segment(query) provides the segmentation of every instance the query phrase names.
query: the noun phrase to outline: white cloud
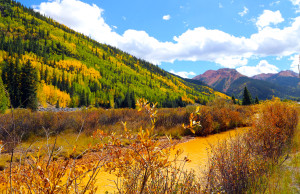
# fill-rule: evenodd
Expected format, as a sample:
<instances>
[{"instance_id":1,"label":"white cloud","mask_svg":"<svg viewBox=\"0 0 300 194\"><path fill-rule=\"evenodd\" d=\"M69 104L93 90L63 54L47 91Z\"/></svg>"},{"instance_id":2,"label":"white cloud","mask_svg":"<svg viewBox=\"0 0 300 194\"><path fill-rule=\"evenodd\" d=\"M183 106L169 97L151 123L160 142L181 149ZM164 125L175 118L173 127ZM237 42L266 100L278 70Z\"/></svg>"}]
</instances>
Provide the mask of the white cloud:
<instances>
[{"instance_id":1,"label":"white cloud","mask_svg":"<svg viewBox=\"0 0 300 194\"><path fill-rule=\"evenodd\" d=\"M279 10L275 11L275 12L268 10L264 10L263 14L259 16L257 20L256 25L257 26L259 30L261 30L265 27L271 26L269 25L271 24L275 24L275 25L280 23L284 21L284 19L281 14Z\"/></svg>"},{"instance_id":2,"label":"white cloud","mask_svg":"<svg viewBox=\"0 0 300 194\"><path fill-rule=\"evenodd\" d=\"M209 30L203 27L199 27L192 30L188 30L179 36L173 38L176 43L174 45L174 51L177 56L178 60L192 60L190 61L204 60L213 61L217 59L227 57L229 53L233 57L242 55L246 53L251 49L255 49L255 45L252 44L248 39L244 38L238 38L226 33L219 30Z\"/></svg>"},{"instance_id":3,"label":"white cloud","mask_svg":"<svg viewBox=\"0 0 300 194\"><path fill-rule=\"evenodd\" d=\"M44 2L35 8L43 14L50 16L59 22L64 24L75 30L85 34L92 37L101 42L116 45L117 40L119 35L113 32L110 26L106 24L102 16L104 10L100 8L94 4L90 5L85 3L78 0L55 0L57 1Z\"/></svg>"},{"instance_id":4,"label":"white cloud","mask_svg":"<svg viewBox=\"0 0 300 194\"><path fill-rule=\"evenodd\" d=\"M292 62L290 66L290 70L295 71L293 72L299 73L299 71L298 66L300 62L300 58L298 57L300 57L297 53L297 55L294 55L289 58L289 60L293 61Z\"/></svg>"},{"instance_id":5,"label":"white cloud","mask_svg":"<svg viewBox=\"0 0 300 194\"><path fill-rule=\"evenodd\" d=\"M237 68L237 71L244 75L251 77L252 76L263 73L278 73L278 71L279 69L275 66L271 64L270 64L265 60L261 60L258 65L254 66L245 66Z\"/></svg>"},{"instance_id":6,"label":"white cloud","mask_svg":"<svg viewBox=\"0 0 300 194\"><path fill-rule=\"evenodd\" d=\"M271 6L277 5L281 2L279 0L277 1L271 2L270 5Z\"/></svg>"},{"instance_id":7,"label":"white cloud","mask_svg":"<svg viewBox=\"0 0 300 194\"><path fill-rule=\"evenodd\" d=\"M300 11L300 0L289 0L291 1L293 5L297 7L296 9L296 13L299 13Z\"/></svg>"},{"instance_id":8,"label":"white cloud","mask_svg":"<svg viewBox=\"0 0 300 194\"><path fill-rule=\"evenodd\" d=\"M183 71L179 72L174 72L176 71L172 70L169 72L179 76L183 78L189 78L189 76L194 76L197 75L193 72L187 72Z\"/></svg>"},{"instance_id":9,"label":"white cloud","mask_svg":"<svg viewBox=\"0 0 300 194\"><path fill-rule=\"evenodd\" d=\"M135 56L149 61L156 64L163 62L174 62L175 60L184 61L206 61L215 62L225 67L234 68L247 65L249 57L274 56L276 57L287 56L300 52L300 17L295 18L290 25L282 29L273 28L268 25L279 23L282 18L280 12L271 12L279 17L275 20L271 19L264 19L261 15L258 24L264 27L257 32L249 37L237 37L219 30L213 30L201 27L190 29L179 35L174 37L172 42L162 42L153 37L149 36L147 32L130 29L126 30L122 35L113 31L112 27L106 23L102 15L104 10L95 5L90 5L77 0L57 0L40 4L36 9L62 23L78 31L90 36L99 42L109 44L121 49Z\"/></svg>"},{"instance_id":10,"label":"white cloud","mask_svg":"<svg viewBox=\"0 0 300 194\"><path fill-rule=\"evenodd\" d=\"M243 11L239 12L238 14L242 17L248 13L248 8L244 6Z\"/></svg>"},{"instance_id":11,"label":"white cloud","mask_svg":"<svg viewBox=\"0 0 300 194\"><path fill-rule=\"evenodd\" d=\"M300 17L296 17L298 18L295 18L291 26L286 27L282 29L267 27L266 27L261 30L256 34L254 34L250 37L251 41L252 41L259 46L253 54L255 55L266 56L288 56L294 53L300 52L300 45L298 44L300 40Z\"/></svg>"},{"instance_id":12,"label":"white cloud","mask_svg":"<svg viewBox=\"0 0 300 194\"><path fill-rule=\"evenodd\" d=\"M164 15L163 18L163 20L167 20L166 21L171 19L171 16L169 15Z\"/></svg>"},{"instance_id":13,"label":"white cloud","mask_svg":"<svg viewBox=\"0 0 300 194\"><path fill-rule=\"evenodd\" d=\"M215 62L222 65L224 67L231 68L235 68L235 67L247 65L248 61L249 60L243 57L236 56L234 57L225 57L216 59L216 61Z\"/></svg>"},{"instance_id":14,"label":"white cloud","mask_svg":"<svg viewBox=\"0 0 300 194\"><path fill-rule=\"evenodd\" d=\"M123 50L128 52L133 55L147 60L155 64L160 64L160 62L165 61L174 61L174 60L171 53L170 53L173 46L173 43L165 42L160 42L156 39L152 37L151 37L144 31L128 30L127 29L119 40L117 47Z\"/></svg>"}]
</instances>

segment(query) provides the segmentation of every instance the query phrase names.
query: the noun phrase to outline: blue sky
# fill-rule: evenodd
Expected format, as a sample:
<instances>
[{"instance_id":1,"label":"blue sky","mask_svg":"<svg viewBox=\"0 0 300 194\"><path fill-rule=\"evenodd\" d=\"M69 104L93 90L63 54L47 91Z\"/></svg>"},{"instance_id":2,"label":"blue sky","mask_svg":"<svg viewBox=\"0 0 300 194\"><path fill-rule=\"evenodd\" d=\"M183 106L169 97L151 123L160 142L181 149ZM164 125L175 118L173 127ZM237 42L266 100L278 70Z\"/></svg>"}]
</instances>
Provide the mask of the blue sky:
<instances>
[{"instance_id":1,"label":"blue sky","mask_svg":"<svg viewBox=\"0 0 300 194\"><path fill-rule=\"evenodd\" d=\"M249 1L241 0L139 0L43 0L22 0L21 3L57 20L74 29L92 37L97 41L115 46L129 53L158 65L163 69L182 76L191 78L210 69L233 68L246 75L251 76L261 73L274 73L284 70L298 71L298 55L300 51L300 0L279 0L269 1L253 0Z\"/></svg>"}]
</instances>

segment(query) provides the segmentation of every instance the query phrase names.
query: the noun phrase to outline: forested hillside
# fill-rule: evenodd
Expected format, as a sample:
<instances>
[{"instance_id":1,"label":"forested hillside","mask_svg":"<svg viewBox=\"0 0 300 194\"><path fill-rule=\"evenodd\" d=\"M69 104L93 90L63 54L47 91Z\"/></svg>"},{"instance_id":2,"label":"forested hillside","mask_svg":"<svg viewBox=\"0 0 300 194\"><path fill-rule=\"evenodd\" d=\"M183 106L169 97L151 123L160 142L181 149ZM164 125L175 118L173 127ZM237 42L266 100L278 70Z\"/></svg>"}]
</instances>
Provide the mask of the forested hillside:
<instances>
[{"instance_id":1,"label":"forested hillside","mask_svg":"<svg viewBox=\"0 0 300 194\"><path fill-rule=\"evenodd\" d=\"M169 73L156 66L128 54L108 45L101 44L82 34L74 31L63 25L32 10L23 6L18 2L7 0L0 0L0 7L1 14L0 23L0 65L3 83L10 96L11 104L15 107L22 107L41 105L45 107L49 104L61 107L74 107L91 105L105 107L134 107L136 98L145 98L150 101L157 102L159 107L174 107L196 102L203 104L216 96L228 97L208 87L184 80ZM30 94L37 91L36 97ZM38 99L35 101L29 101L34 98Z\"/></svg>"}]
</instances>

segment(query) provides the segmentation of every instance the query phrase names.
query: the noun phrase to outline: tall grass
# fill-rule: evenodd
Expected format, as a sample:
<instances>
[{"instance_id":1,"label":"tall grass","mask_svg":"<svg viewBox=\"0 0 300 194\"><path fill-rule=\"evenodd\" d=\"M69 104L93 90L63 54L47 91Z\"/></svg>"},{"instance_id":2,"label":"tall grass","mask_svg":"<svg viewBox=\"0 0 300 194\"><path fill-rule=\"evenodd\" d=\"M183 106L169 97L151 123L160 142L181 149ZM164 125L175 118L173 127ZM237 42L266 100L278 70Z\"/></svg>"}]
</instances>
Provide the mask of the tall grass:
<instances>
[{"instance_id":1,"label":"tall grass","mask_svg":"<svg viewBox=\"0 0 300 194\"><path fill-rule=\"evenodd\" d=\"M288 150L288 154L287 157L282 157L280 160L280 164L276 166L273 170L274 172L268 176L265 176L264 178L266 186L266 193L299 193L300 191L300 174L299 170L300 166L300 122L299 122L298 121L298 126L292 139L291 144L291 148L292 149ZM300 110L300 106L297 107L298 113L298 120L300 121Z\"/></svg>"},{"instance_id":2,"label":"tall grass","mask_svg":"<svg viewBox=\"0 0 300 194\"><path fill-rule=\"evenodd\" d=\"M209 192L242 193L247 191L254 192L265 192L267 187L266 182L262 177L269 176L269 173L278 165L281 160L281 158L286 152L290 146L298 121L297 111L294 104L281 102L280 100L275 98L275 99L266 102L260 106L260 110L254 121L253 127L246 133L236 138L223 141L219 143L220 144L212 148L211 156L209 159L209 166L207 174L207 183L206 187Z\"/></svg>"}]
</instances>

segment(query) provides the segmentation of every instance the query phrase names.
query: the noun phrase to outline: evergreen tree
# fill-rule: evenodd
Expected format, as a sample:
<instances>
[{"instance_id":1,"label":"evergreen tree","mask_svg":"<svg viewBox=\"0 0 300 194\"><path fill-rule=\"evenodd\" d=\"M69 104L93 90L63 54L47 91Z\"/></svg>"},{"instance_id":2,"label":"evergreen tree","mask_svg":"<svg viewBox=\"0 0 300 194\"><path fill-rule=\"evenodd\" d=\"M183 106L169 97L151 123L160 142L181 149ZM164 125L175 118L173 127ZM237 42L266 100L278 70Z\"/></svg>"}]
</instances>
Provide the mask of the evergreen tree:
<instances>
[{"instance_id":1,"label":"evergreen tree","mask_svg":"<svg viewBox=\"0 0 300 194\"><path fill-rule=\"evenodd\" d=\"M76 107L76 102L75 97L72 97L71 100L71 102L69 106L72 108Z\"/></svg>"},{"instance_id":2,"label":"evergreen tree","mask_svg":"<svg viewBox=\"0 0 300 194\"><path fill-rule=\"evenodd\" d=\"M80 94L79 106L87 106L86 92L83 90L82 91Z\"/></svg>"},{"instance_id":3,"label":"evergreen tree","mask_svg":"<svg viewBox=\"0 0 300 194\"><path fill-rule=\"evenodd\" d=\"M3 82L1 78L1 75L0 77L0 113L4 113L5 111L8 107L9 101L6 94Z\"/></svg>"},{"instance_id":4,"label":"evergreen tree","mask_svg":"<svg viewBox=\"0 0 300 194\"><path fill-rule=\"evenodd\" d=\"M131 108L135 109L136 107L136 100L134 91L133 90L130 94L131 106Z\"/></svg>"},{"instance_id":5,"label":"evergreen tree","mask_svg":"<svg viewBox=\"0 0 300 194\"><path fill-rule=\"evenodd\" d=\"M244 89L244 91L242 105L251 105L252 103L252 98L250 93L247 88L246 86Z\"/></svg>"},{"instance_id":6,"label":"evergreen tree","mask_svg":"<svg viewBox=\"0 0 300 194\"><path fill-rule=\"evenodd\" d=\"M86 106L89 106L91 104L90 93L91 92L86 92Z\"/></svg>"},{"instance_id":7,"label":"evergreen tree","mask_svg":"<svg viewBox=\"0 0 300 194\"><path fill-rule=\"evenodd\" d=\"M100 107L98 100L99 99L95 99L95 107L98 108Z\"/></svg>"},{"instance_id":8,"label":"evergreen tree","mask_svg":"<svg viewBox=\"0 0 300 194\"><path fill-rule=\"evenodd\" d=\"M2 75L3 81L7 88L8 94L9 92L9 97L12 107L16 108L20 106L21 104L21 99L20 82L21 84L20 78L21 72L19 64L19 59L16 59L14 63L11 58L9 61L5 61L4 63L4 67L2 71Z\"/></svg>"},{"instance_id":9,"label":"evergreen tree","mask_svg":"<svg viewBox=\"0 0 300 194\"><path fill-rule=\"evenodd\" d=\"M56 108L60 108L59 101L58 99L56 103Z\"/></svg>"},{"instance_id":10,"label":"evergreen tree","mask_svg":"<svg viewBox=\"0 0 300 194\"><path fill-rule=\"evenodd\" d=\"M126 107L131 108L132 104L130 93L130 91L128 90L125 96L125 99L124 99L122 107L125 108Z\"/></svg>"},{"instance_id":11,"label":"evergreen tree","mask_svg":"<svg viewBox=\"0 0 300 194\"><path fill-rule=\"evenodd\" d=\"M57 82L58 82L55 70L54 70L53 74L52 83L53 86L57 86Z\"/></svg>"},{"instance_id":12,"label":"evergreen tree","mask_svg":"<svg viewBox=\"0 0 300 194\"><path fill-rule=\"evenodd\" d=\"M257 96L256 96L255 100L255 104L259 104L259 100Z\"/></svg>"},{"instance_id":13,"label":"evergreen tree","mask_svg":"<svg viewBox=\"0 0 300 194\"><path fill-rule=\"evenodd\" d=\"M33 110L35 110L38 108L37 91L37 73L33 66L32 67L31 63L29 59L22 68L21 75L21 97L22 107L29 108Z\"/></svg>"},{"instance_id":14,"label":"evergreen tree","mask_svg":"<svg viewBox=\"0 0 300 194\"><path fill-rule=\"evenodd\" d=\"M233 104L237 104L236 101L235 97L236 96L232 95L232 100Z\"/></svg>"}]
</instances>

